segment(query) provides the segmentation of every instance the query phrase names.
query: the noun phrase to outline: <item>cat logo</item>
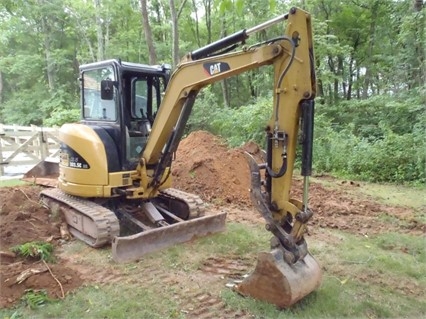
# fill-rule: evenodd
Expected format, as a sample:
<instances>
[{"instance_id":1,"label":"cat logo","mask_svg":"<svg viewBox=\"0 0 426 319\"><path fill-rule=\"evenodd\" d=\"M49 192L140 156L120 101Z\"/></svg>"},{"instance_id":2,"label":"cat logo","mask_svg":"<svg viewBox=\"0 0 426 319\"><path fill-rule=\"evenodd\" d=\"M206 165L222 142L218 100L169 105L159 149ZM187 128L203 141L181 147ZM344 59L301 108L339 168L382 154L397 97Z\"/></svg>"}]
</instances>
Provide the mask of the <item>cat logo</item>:
<instances>
[{"instance_id":1,"label":"cat logo","mask_svg":"<svg viewBox=\"0 0 426 319\"><path fill-rule=\"evenodd\" d=\"M211 76L230 70L229 64L228 63L220 62L211 62L209 63L204 63L203 66L205 71Z\"/></svg>"}]
</instances>

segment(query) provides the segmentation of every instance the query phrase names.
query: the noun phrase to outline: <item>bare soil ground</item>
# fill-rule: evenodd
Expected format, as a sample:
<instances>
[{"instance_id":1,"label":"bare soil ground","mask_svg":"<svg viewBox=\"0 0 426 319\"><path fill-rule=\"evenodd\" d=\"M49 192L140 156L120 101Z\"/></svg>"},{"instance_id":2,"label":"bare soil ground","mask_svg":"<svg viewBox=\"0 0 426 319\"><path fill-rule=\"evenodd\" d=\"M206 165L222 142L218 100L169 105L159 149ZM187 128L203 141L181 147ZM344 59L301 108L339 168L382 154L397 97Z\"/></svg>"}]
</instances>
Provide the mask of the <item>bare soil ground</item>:
<instances>
[{"instance_id":1,"label":"bare soil ground","mask_svg":"<svg viewBox=\"0 0 426 319\"><path fill-rule=\"evenodd\" d=\"M229 221L253 224L263 223L263 220L251 205L249 195L249 171L243 151L259 156L259 148L251 142L239 149L228 149L220 139L200 130L191 134L181 142L173 168L174 187L200 195L210 206L211 210L227 210ZM217 318L218 312L224 317L247 318L247 313L235 311L230 313L221 302L220 297L198 288L210 281L214 286L219 283L213 279L224 276L228 278L237 277L248 272L253 265L253 261L236 258L223 259L217 258L208 258L191 279L193 286L183 285L179 271L162 274L154 267L142 277L131 278L111 268L79 265L78 252L72 256L57 255L57 262L48 264L53 274L60 283L65 294L87 283L111 283L126 280L137 284L141 281L163 280L180 288L177 298L188 318ZM337 186L331 189L315 183L310 186L310 205L315 214L310 223L309 235L316 237L318 228L333 228L356 234L368 235L392 231L422 235L426 232L426 225L418 222L414 217L414 212L404 207L395 207L384 205L368 199L358 199L351 195L354 188L363 186L352 182L335 182ZM59 225L50 219L49 211L40 205L38 201L39 187L31 186L0 188L0 250L7 253L11 247L31 241L40 240L51 241L57 248L63 244L59 231ZM27 288L35 290L45 289L51 298L61 298L62 294L61 287L48 270L33 275L18 285L16 279L24 270L44 267L39 261L30 261L2 254L0 268L0 307L10 307L17 303ZM291 196L301 198L302 182L295 178ZM398 222L392 223L383 222L386 216L393 218ZM416 295L420 292L410 287L407 291Z\"/></svg>"}]
</instances>

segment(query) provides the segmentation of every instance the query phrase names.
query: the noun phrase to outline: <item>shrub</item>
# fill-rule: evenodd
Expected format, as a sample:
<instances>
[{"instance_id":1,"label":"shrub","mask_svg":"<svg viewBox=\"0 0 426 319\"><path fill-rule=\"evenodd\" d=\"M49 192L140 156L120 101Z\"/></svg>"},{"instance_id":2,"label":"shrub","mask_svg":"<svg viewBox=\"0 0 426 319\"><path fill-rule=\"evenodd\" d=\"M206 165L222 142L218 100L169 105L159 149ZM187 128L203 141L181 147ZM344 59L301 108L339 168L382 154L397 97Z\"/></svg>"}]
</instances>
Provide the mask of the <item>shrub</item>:
<instances>
[{"instance_id":1,"label":"shrub","mask_svg":"<svg viewBox=\"0 0 426 319\"><path fill-rule=\"evenodd\" d=\"M406 103L401 99L386 97L374 97L368 100L343 102L337 106L317 106L314 133L314 154L313 167L318 172L327 172L351 178L379 182L407 182L422 183L426 181L425 171L426 151L426 142L424 138L426 129L426 112L422 112L422 108L419 98L409 98ZM218 106L214 101L214 97L207 93L198 103L189 122L189 130L196 130L202 129L223 137L230 146L239 146L250 139L264 146L264 126L269 119L272 108L271 98L261 98L255 103L235 109Z\"/></svg>"}]
</instances>

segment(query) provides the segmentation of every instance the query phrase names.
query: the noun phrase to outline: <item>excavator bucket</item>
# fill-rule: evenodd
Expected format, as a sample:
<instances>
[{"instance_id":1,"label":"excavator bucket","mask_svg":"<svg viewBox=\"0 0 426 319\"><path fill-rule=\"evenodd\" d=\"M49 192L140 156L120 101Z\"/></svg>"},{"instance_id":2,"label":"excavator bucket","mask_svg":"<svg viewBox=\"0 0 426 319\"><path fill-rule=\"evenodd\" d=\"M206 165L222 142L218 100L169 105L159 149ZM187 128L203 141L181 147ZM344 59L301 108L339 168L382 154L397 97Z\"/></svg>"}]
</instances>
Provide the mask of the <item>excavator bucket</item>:
<instances>
[{"instance_id":1,"label":"excavator bucket","mask_svg":"<svg viewBox=\"0 0 426 319\"><path fill-rule=\"evenodd\" d=\"M55 187L57 184L57 179L59 175L59 164L56 162L45 161L41 161L24 175L22 178L22 180L33 183L38 185L42 185L51 187Z\"/></svg>"},{"instance_id":2,"label":"excavator bucket","mask_svg":"<svg viewBox=\"0 0 426 319\"><path fill-rule=\"evenodd\" d=\"M309 253L302 259L291 265L287 264L284 260L282 251L279 249L274 249L270 252L261 252L258 256L258 262L254 271L239 284L234 287L236 291L245 296L248 296L274 304L280 308L285 308L289 307L319 287L321 283L322 273L320 268L317 262Z\"/></svg>"},{"instance_id":3,"label":"excavator bucket","mask_svg":"<svg viewBox=\"0 0 426 319\"><path fill-rule=\"evenodd\" d=\"M226 213L223 213L215 215L207 216L180 222L172 225L152 229L133 235L122 237L115 237L112 242L112 256L115 261L121 263L134 261L139 259L146 254L172 246L176 244L186 242L196 238L224 231L226 228L225 223L226 217Z\"/></svg>"}]
</instances>

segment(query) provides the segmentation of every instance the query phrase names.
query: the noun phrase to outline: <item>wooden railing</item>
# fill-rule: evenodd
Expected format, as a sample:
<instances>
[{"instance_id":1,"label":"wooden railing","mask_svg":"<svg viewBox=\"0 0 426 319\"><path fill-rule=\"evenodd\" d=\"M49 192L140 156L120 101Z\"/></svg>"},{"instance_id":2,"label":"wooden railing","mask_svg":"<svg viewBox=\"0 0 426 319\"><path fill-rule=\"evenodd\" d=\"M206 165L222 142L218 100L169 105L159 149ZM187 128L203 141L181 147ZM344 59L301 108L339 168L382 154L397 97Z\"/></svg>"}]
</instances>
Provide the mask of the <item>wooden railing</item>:
<instances>
[{"instance_id":1,"label":"wooden railing","mask_svg":"<svg viewBox=\"0 0 426 319\"><path fill-rule=\"evenodd\" d=\"M32 126L4 125L0 123L0 177L4 175L5 169L9 165L13 166L24 165L34 165L48 157L51 158L56 158L59 154L58 128L48 128Z\"/></svg>"}]
</instances>

